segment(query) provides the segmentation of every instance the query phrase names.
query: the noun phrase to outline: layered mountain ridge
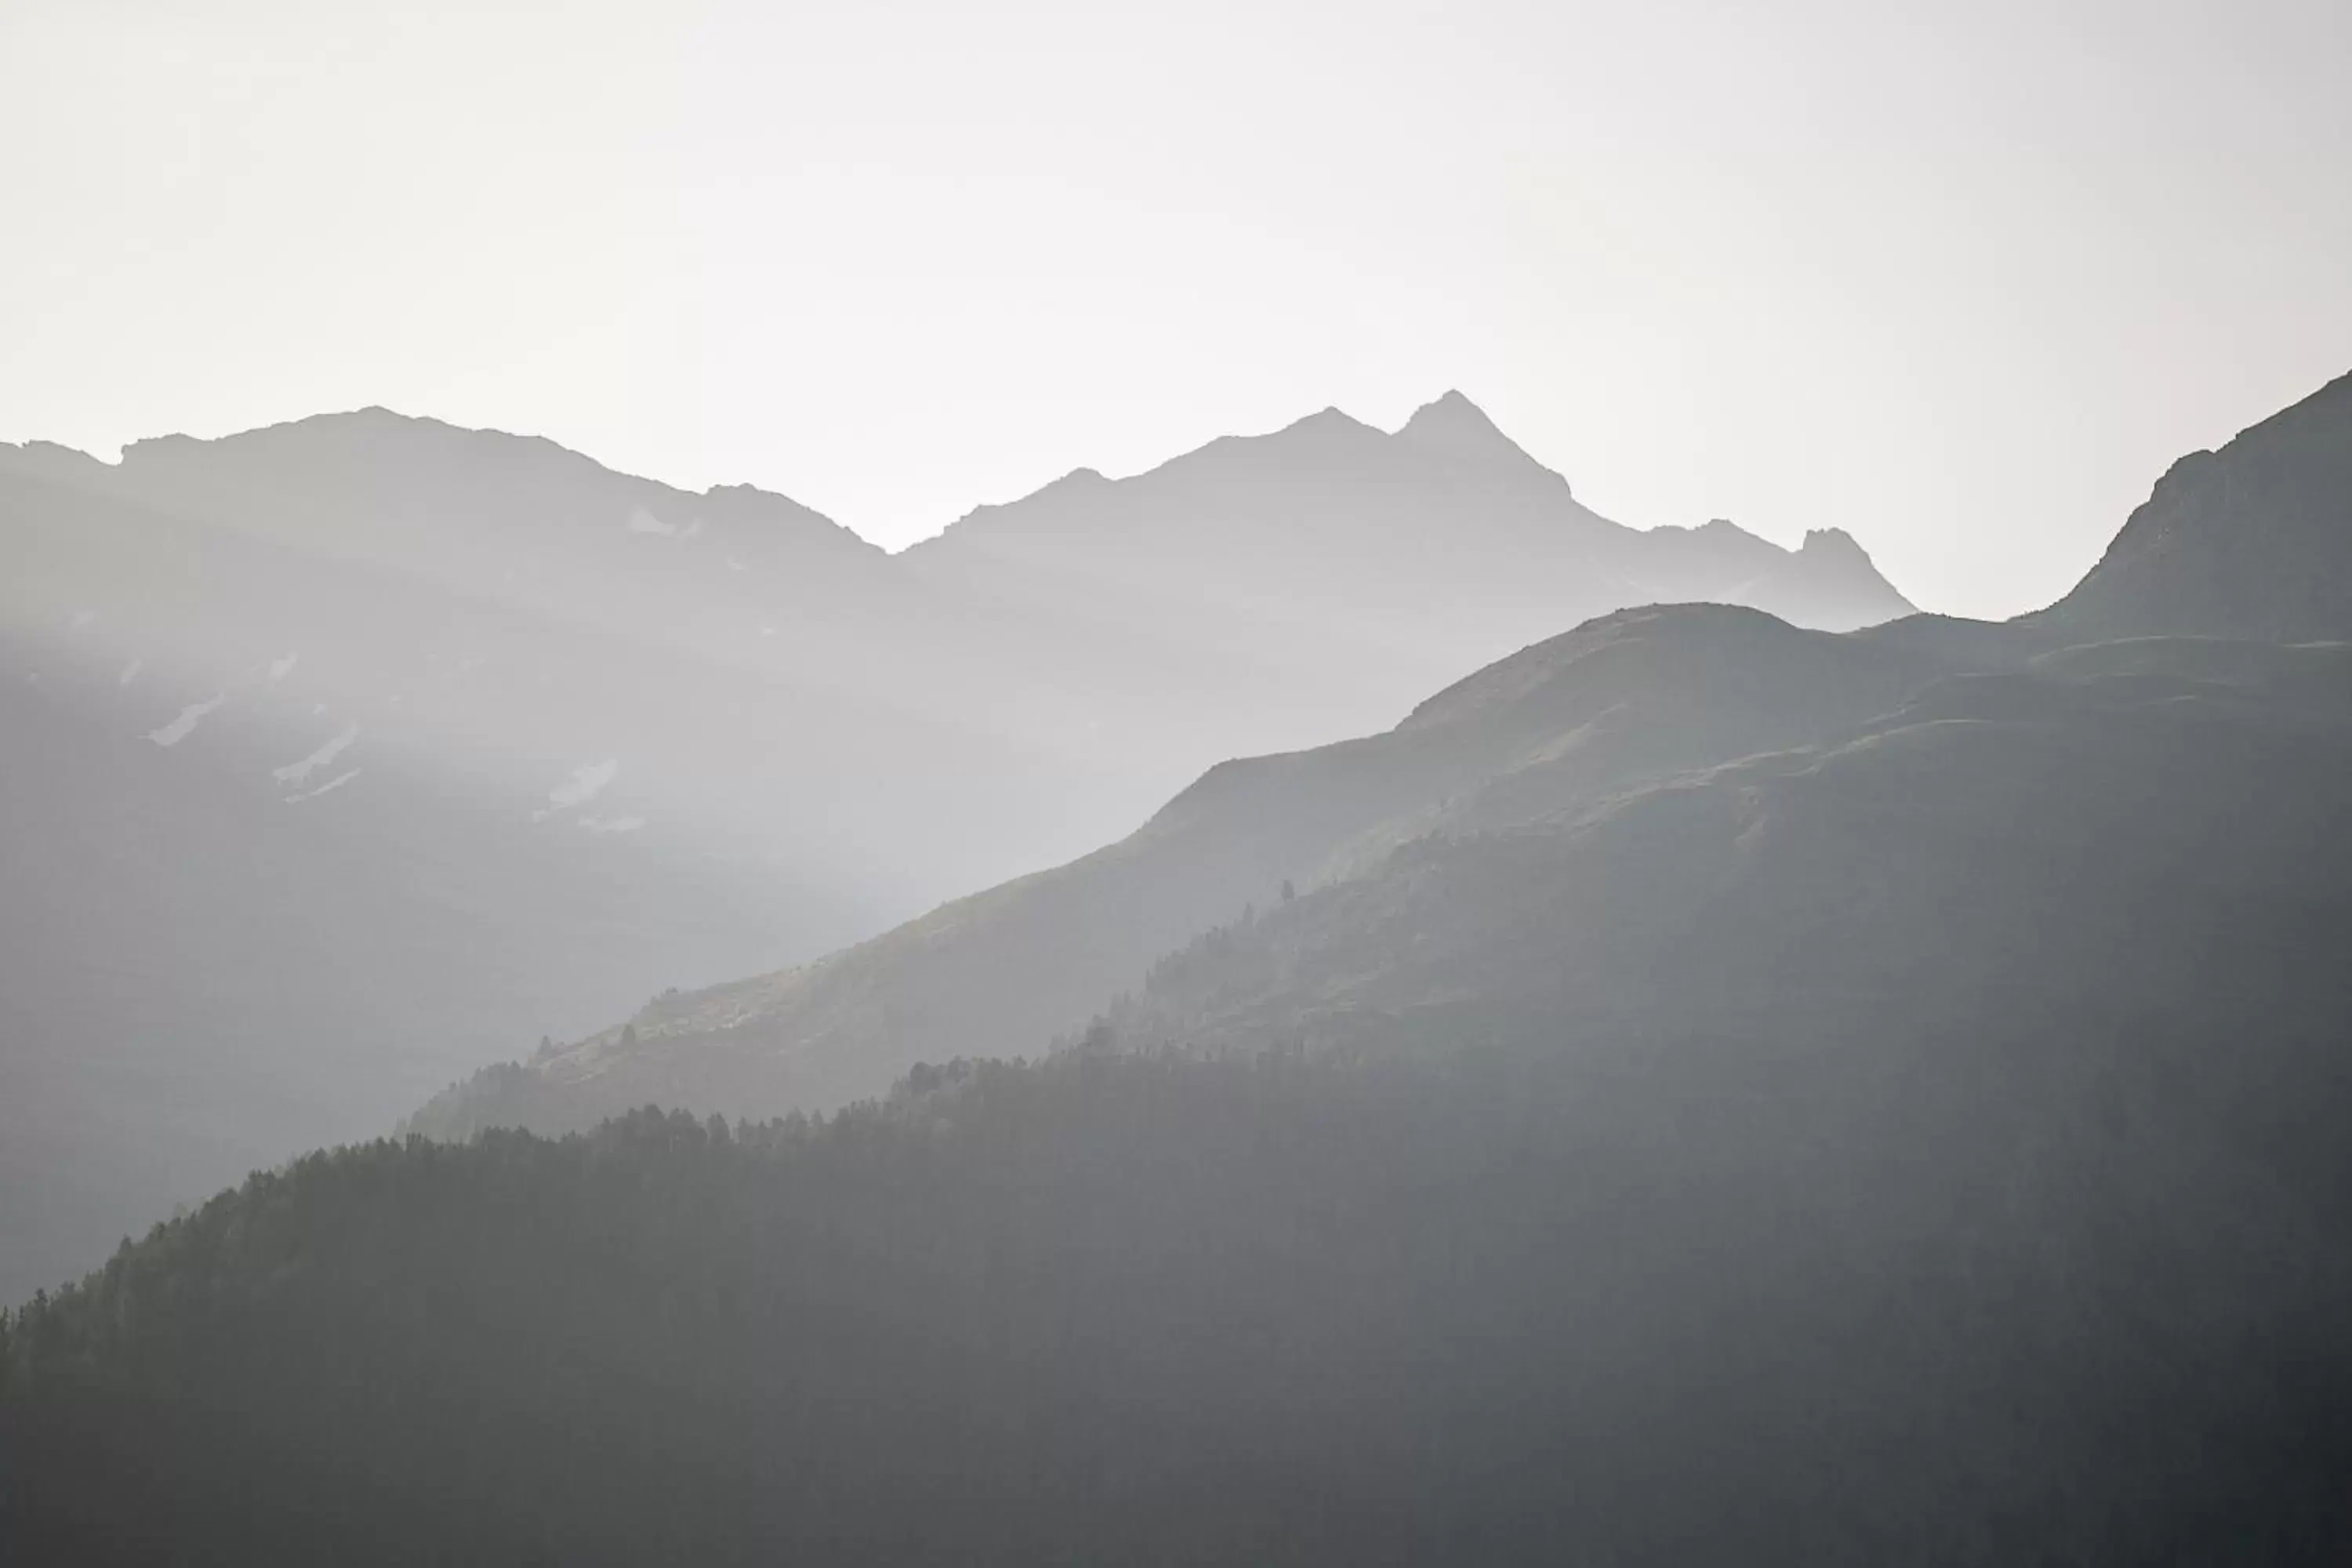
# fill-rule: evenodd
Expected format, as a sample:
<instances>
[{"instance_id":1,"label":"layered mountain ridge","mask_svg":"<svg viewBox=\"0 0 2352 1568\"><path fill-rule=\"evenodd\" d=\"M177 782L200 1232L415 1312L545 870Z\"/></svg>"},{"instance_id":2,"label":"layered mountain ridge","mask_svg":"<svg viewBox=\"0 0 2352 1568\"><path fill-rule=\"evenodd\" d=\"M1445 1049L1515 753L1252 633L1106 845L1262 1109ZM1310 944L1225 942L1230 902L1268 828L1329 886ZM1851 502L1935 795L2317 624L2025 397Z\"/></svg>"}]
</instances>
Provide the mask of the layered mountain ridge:
<instances>
[{"instance_id":1,"label":"layered mountain ridge","mask_svg":"<svg viewBox=\"0 0 2352 1568\"><path fill-rule=\"evenodd\" d=\"M1705 605L1621 612L1528 647L1428 700L1392 731L1315 751L1226 764L1202 777L1130 837L1085 858L968 899L816 964L667 1001L619 1026L483 1077L433 1103L412 1125L445 1134L508 1122L550 1130L574 1129L645 1100L764 1115L878 1094L914 1063L960 1056L1032 1055L1076 1038L1093 1019L1163 1045L1194 1037L1135 1001L1155 960L1308 889L1374 898L1444 845L1549 834L1614 800L1675 792L1678 775L1775 753L1800 770L1823 763L1816 749L1885 726L1872 756L1993 721L1964 707L1929 724L1910 723L1905 704L1995 693L2066 706L2074 689L2059 677L2072 636L2070 601L2002 626L1918 616L1846 634L1801 630L1751 611ZM2239 528L2295 529L2352 493L2331 425L2334 387L2296 413L2253 427L2213 460L2249 476L2240 497L2280 496L2283 516L2175 504L2172 478L2158 488L2181 534L2213 552ZM1273 984L1215 1038L1267 1042L1288 994ZM2190 635L2263 636L2231 602L2179 616ZM2095 594L2138 605L2126 618L2140 632L2163 632L2175 614L2164 586L2142 603L2129 584ZM2352 591L2295 623L2315 635L2352 636ZM2289 602L2305 602L2313 589L2291 557L2260 557ZM1424 1015L1408 984L1373 1010L1402 1029ZM1802 553L1834 563L1860 557L1842 538L1816 532ZM1684 536L1694 545L1736 553L1746 537L1711 525ZM2249 657L2237 643L2179 644L2229 668ZM1380 433L1334 424L1319 439L1364 443ZM1066 562L1083 558L1085 540L1063 535L1050 546ZM1431 982L1431 994L1481 991L1486 982ZM1207 1023L1189 1003L1174 1016Z\"/></svg>"},{"instance_id":2,"label":"layered mountain ridge","mask_svg":"<svg viewBox=\"0 0 2352 1568\"><path fill-rule=\"evenodd\" d=\"M2352 1068L2342 1025L2352 1005L2352 601L2326 601L2329 447L2260 436L2213 455L2227 487L2160 486L2163 558L2194 562L2248 534L2253 568L2199 596L2120 543L2094 603L2136 635L2081 637L2054 613L1999 626L1922 616L1834 634L1724 604L1617 609L1454 679L1382 733L1212 767L1129 837L795 970L662 999L628 1024L482 1076L418 1119L432 1132L310 1156L156 1228L79 1284L0 1321L0 1546L62 1561L484 1561L1375 1563L2341 1563L2352 1536Z\"/></svg>"},{"instance_id":3,"label":"layered mountain ridge","mask_svg":"<svg viewBox=\"0 0 2352 1568\"><path fill-rule=\"evenodd\" d=\"M1795 628L1754 610L1694 605L1619 613L1528 649L1429 699L1391 731L1315 751L1228 763L1210 771L1127 839L1077 861L969 898L811 966L658 1002L621 1026L537 1057L523 1073L497 1073L419 1115L417 1127L443 1134L497 1123L574 1129L650 1100L759 1115L827 1107L877 1092L916 1062L958 1056L1031 1056L1079 1026L1161 952L1255 906L1375 867L1396 846L1430 834L1524 821L1729 754L1775 750L1880 712L1939 668L1925 657Z\"/></svg>"},{"instance_id":4,"label":"layered mountain ridge","mask_svg":"<svg viewBox=\"0 0 2352 1568\"><path fill-rule=\"evenodd\" d=\"M1727 604L1617 608L1442 683L1383 732L1213 765L1118 845L946 906L816 963L678 995L442 1095L411 1136L314 1154L158 1226L79 1284L0 1320L0 1547L43 1561L1153 1561L1157 1563L1689 1561L1693 1563L2339 1563L2352 1537L2352 597L2331 597L2337 448L2289 420L2166 479L2079 599L2002 626L1922 616L1832 633ZM1027 537L1123 614L1151 600L1077 523ZM1112 528L1172 533L1128 493ZM2181 572L2247 541L2232 577ZM1311 439L1364 447L1368 435L1326 420Z\"/></svg>"},{"instance_id":5,"label":"layered mountain ridge","mask_svg":"<svg viewBox=\"0 0 2352 1568\"><path fill-rule=\"evenodd\" d=\"M0 994L0 1155L23 1202L0 1218L0 1294L50 1279L147 1215L298 1149L383 1127L453 1077L670 993L827 952L925 908L1111 840L1216 760L1317 743L1382 726L1443 681L1595 613L1648 598L1703 596L1780 570L1822 588L1822 615L1850 621L1903 608L1883 581L1833 582L1805 555L1717 529L1704 548L1597 520L1457 394L1391 435L1329 413L1268 436L1220 441L1129 479L1074 476L895 558L791 500L741 485L693 492L616 472L553 443L365 408L221 437L138 440L113 464L44 443L0 447L0 677L21 701L6 837L23 919L58 911L100 963L53 964L20 943ZM136 800L151 849L137 856L99 803ZM43 1130L73 1123L126 1130L119 1141L58 1147Z\"/></svg>"}]
</instances>

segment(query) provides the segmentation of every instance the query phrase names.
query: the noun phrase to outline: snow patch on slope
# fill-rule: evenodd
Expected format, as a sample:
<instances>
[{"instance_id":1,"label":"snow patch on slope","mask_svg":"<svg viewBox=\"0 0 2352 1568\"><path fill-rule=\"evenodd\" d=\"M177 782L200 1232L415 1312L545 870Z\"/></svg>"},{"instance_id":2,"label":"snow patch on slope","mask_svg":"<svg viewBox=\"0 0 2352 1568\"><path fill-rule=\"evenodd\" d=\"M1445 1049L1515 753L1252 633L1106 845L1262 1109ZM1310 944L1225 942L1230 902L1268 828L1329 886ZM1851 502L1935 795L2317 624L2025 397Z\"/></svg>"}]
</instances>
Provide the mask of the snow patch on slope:
<instances>
[{"instance_id":1,"label":"snow patch on slope","mask_svg":"<svg viewBox=\"0 0 2352 1568\"><path fill-rule=\"evenodd\" d=\"M174 746L192 733L204 719L221 706L227 695L224 692L206 701L189 704L170 722L146 734L146 738L160 747L168 748Z\"/></svg>"},{"instance_id":2,"label":"snow patch on slope","mask_svg":"<svg viewBox=\"0 0 2352 1568\"><path fill-rule=\"evenodd\" d=\"M532 813L532 820L541 820L555 812L587 804L608 787L619 773L620 765L617 759L607 758L602 761L583 763L575 768L570 777L549 793L547 806Z\"/></svg>"},{"instance_id":3,"label":"snow patch on slope","mask_svg":"<svg viewBox=\"0 0 2352 1568\"><path fill-rule=\"evenodd\" d=\"M359 724L352 721L343 730L304 758L295 763L273 770L272 777L281 784L294 785L303 784L312 772L328 764L357 741L361 732Z\"/></svg>"},{"instance_id":4,"label":"snow patch on slope","mask_svg":"<svg viewBox=\"0 0 2352 1568\"><path fill-rule=\"evenodd\" d=\"M631 534L674 538L684 540L695 538L704 531L705 522L698 516L682 526L664 521L641 505L633 509L625 523L625 530Z\"/></svg>"},{"instance_id":5,"label":"snow patch on slope","mask_svg":"<svg viewBox=\"0 0 2352 1568\"><path fill-rule=\"evenodd\" d=\"M313 799L337 789L357 778L362 770L355 768L345 772L315 789L288 797L289 805Z\"/></svg>"}]
</instances>

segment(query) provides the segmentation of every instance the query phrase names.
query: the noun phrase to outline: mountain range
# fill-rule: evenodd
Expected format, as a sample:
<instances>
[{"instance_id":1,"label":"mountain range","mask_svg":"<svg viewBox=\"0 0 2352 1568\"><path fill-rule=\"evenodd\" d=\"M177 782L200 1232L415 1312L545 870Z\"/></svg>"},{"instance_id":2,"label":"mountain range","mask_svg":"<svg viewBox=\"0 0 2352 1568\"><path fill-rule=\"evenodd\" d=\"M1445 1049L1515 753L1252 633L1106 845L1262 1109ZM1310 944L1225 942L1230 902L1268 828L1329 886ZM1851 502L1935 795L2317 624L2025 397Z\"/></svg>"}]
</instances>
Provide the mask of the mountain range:
<instances>
[{"instance_id":1,"label":"mountain range","mask_svg":"<svg viewBox=\"0 0 2352 1568\"><path fill-rule=\"evenodd\" d=\"M1222 440L1129 479L1079 472L894 557L786 498L736 485L695 493L616 473L551 443L363 409L219 438L137 440L111 464L52 445L0 446L0 701L10 732L6 917L21 935L0 954L0 1184L27 1197L0 1208L0 1293L18 1294L157 1212L301 1148L375 1132L451 1079L545 1037L577 1039L647 998L826 952L940 901L1108 841L1216 760L1324 742L1386 724L1430 688L1591 614L1651 599L1724 597L1836 626L1908 609L1843 533L1788 552L1726 524L1637 531L1601 519L1455 393L1388 435L1328 411L1267 436Z\"/></svg>"},{"instance_id":2,"label":"mountain range","mask_svg":"<svg viewBox=\"0 0 2352 1568\"><path fill-rule=\"evenodd\" d=\"M1304 891L1328 890L1304 908L1379 909L1448 854L1526 853L1648 793L1678 801L1689 775L1771 755L1790 776L1880 777L1874 762L1994 723L1970 701L2039 703L2046 726L2114 724L2105 685L2074 679L2063 648L2116 636L2352 637L2352 378L2343 379L2228 444L2175 467L2081 587L2053 608L2000 626L1917 615L1843 633L1800 628L1751 609L1696 605L1619 612L1525 648L1431 698L1390 731L1319 749L1227 763L1209 772L1130 837L1083 858L975 895L815 963L656 1001L622 1024L542 1049L520 1066L491 1069L425 1108L410 1125L445 1135L502 1123L563 1131L646 1102L767 1115L877 1095L918 1061L1035 1054L1075 1038L1099 1016L1125 1028L1155 962L1213 931L1234 942L1234 923ZM1395 953L1364 961L1361 1027L1422 1030L1426 999ZM1284 980L1244 1014L1252 1038L1305 997ZM1225 1034L1189 1002L1182 1028L1146 1006L1155 1041ZM2200 599L2177 563L2225 556L2239 563ZM2167 656L2186 693L2212 685L2193 642ZM1430 980L1431 994L1492 995L1491 977ZM1612 963L1577 993L1590 1000L1632 971ZM1917 702L1952 706L1932 726L1913 722ZM1418 916L1394 924L1419 943L1436 928ZM1481 451L1485 438L1458 416L1444 425ZM1529 970L1549 984L1563 959L1548 953ZM2221 669L2243 656L2224 641L2209 652ZM1749 778L1721 797L1747 799L1765 786ZM2182 472L2231 476L2184 489ZM1584 935L1605 949L1609 919Z\"/></svg>"},{"instance_id":3,"label":"mountain range","mask_svg":"<svg viewBox=\"0 0 2352 1568\"><path fill-rule=\"evenodd\" d=\"M0 1542L34 1561L1271 1563L2337 1563L2352 1541L2352 1066L2342 1028L2352 997L2352 403L2342 382L2169 476L2074 595L2002 626L1917 616L1834 633L1724 603L1618 608L1477 668L1378 734L1213 766L1129 837L793 970L677 995L440 1097L408 1136L321 1152L254 1176L0 1323Z\"/></svg>"}]
</instances>

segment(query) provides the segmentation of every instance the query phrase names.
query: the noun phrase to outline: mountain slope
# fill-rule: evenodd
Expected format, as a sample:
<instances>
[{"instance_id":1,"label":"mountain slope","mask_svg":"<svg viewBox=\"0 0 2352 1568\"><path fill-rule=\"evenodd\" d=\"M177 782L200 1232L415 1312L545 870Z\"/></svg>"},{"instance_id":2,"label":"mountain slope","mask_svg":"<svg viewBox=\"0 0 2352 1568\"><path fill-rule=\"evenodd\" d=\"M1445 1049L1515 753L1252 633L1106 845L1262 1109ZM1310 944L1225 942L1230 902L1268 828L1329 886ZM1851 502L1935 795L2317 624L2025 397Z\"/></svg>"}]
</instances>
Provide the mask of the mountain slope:
<instances>
[{"instance_id":1,"label":"mountain slope","mask_svg":"<svg viewBox=\"0 0 2352 1568\"><path fill-rule=\"evenodd\" d=\"M1429 700L1391 732L1311 752L1228 763L1212 771L1128 839L1074 863L970 898L814 965L656 1002L622 1026L540 1054L521 1071L497 1069L426 1108L414 1125L444 1135L499 1123L572 1129L647 1100L760 1115L876 1094L914 1062L959 1055L1029 1055L1083 1025L1163 951L1294 889L1351 874L1397 843L1434 831L1521 821L1676 770L1796 744L1883 711L1941 668L1933 659L1866 641L1796 629L1753 611L1700 605L1620 613L1525 650Z\"/></svg>"},{"instance_id":2,"label":"mountain slope","mask_svg":"<svg viewBox=\"0 0 2352 1568\"><path fill-rule=\"evenodd\" d=\"M2220 1044L2258 1032L2271 1069L2292 1061L2308 1086L2352 1083L2338 1026L2352 984L2336 958L2352 931L2352 849L2337 828L2352 798L2352 651L2338 644L2296 647L2162 638L2065 650L2021 673L1963 677L1930 685L1896 711L1824 742L1682 775L1601 802L1492 828L1418 838L1373 872L1321 890L1158 966L1152 983L1110 1016L1119 1038L1138 1046L1288 1040L1353 1054L1429 1039L1562 1044L1590 1037L1774 1054L1851 1047L1898 1036L1923 1051L2106 1050L2121 1041L2191 1081L2225 1082L2240 1070Z\"/></svg>"},{"instance_id":3,"label":"mountain slope","mask_svg":"<svg viewBox=\"0 0 2352 1568\"><path fill-rule=\"evenodd\" d=\"M105 651L94 624L76 661L1 638L0 866L0 1288L19 1293L68 1276L106 1243L246 1171L277 1163L302 1140L341 1141L379 1130L457 1071L631 1007L667 985L771 963L778 952L830 946L863 918L853 890L814 870L717 859L661 824L589 832L633 809L625 778L583 808L531 820L550 780L481 763L460 771L390 712L319 713L308 680L247 668L213 684Z\"/></svg>"},{"instance_id":4,"label":"mountain slope","mask_svg":"<svg viewBox=\"0 0 2352 1568\"><path fill-rule=\"evenodd\" d=\"M149 1216L304 1146L382 1128L456 1072L625 1010L659 991L823 951L957 884L908 879L895 893L875 854L886 826L953 878L958 829L924 830L923 766L946 757L972 765L971 810L1010 822L1047 781L1071 775L962 728L886 720L810 682L557 617L431 575L150 508L110 493L0 471L0 731L7 735L0 918L19 933L0 958L0 1289L16 1293L59 1278Z\"/></svg>"},{"instance_id":5,"label":"mountain slope","mask_svg":"<svg viewBox=\"0 0 2352 1568\"><path fill-rule=\"evenodd\" d=\"M0 1343L0 1443L18 1487L0 1527L63 1561L141 1562L232 1547L242 1561L731 1561L1561 1562L2336 1563L2352 1536L2352 1155L2347 1150L2352 866L2352 649L2156 639L2065 650L2021 671L1934 681L1893 713L1817 744L1675 775L1506 826L1438 832L1187 949L1082 1048L1032 1068L964 1062L919 1068L886 1103L753 1127L647 1111L558 1144L517 1134L352 1149L255 1179L23 1315Z\"/></svg>"},{"instance_id":6,"label":"mountain slope","mask_svg":"<svg viewBox=\"0 0 2352 1568\"><path fill-rule=\"evenodd\" d=\"M2352 374L2244 431L2217 451L2193 453L2174 465L2115 539L2100 563L2059 604L2021 620L2074 642L2150 635L2191 635L2292 641L2352 637Z\"/></svg>"}]
</instances>

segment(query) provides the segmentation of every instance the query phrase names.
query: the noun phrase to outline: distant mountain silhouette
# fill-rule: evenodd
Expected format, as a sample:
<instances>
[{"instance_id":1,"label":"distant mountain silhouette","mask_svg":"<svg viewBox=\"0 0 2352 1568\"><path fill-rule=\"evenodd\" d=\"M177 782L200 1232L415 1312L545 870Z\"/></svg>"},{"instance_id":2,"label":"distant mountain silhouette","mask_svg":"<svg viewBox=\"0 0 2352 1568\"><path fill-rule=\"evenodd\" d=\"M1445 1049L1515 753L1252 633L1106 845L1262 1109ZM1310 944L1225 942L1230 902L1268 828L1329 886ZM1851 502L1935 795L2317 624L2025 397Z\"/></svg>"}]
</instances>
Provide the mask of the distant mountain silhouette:
<instances>
[{"instance_id":1,"label":"distant mountain silhouette","mask_svg":"<svg viewBox=\"0 0 2352 1568\"><path fill-rule=\"evenodd\" d=\"M157 1209L301 1147L383 1125L471 1066L581 1032L660 993L798 960L1119 835L1213 762L1381 728L1433 687L1597 611L1651 598L1756 592L1835 625L1898 612L1902 603L1874 575L1721 527L1643 535L1601 521L1455 394L1389 436L1330 412L1269 437L1218 442L1129 481L1078 474L896 559L791 500L739 485L692 492L618 473L550 442L364 408L216 438L133 441L113 465L47 443L0 447L0 680L17 716L10 843L24 847L5 913L76 933L69 952L28 938L0 986L0 1070L13 1150L42 1149L36 1195L0 1216L0 1296L53 1277ZM122 1132L59 1147L30 1130L69 1121ZM1150 929L1139 963L1195 929L1189 914Z\"/></svg>"},{"instance_id":2,"label":"distant mountain silhouette","mask_svg":"<svg viewBox=\"0 0 2352 1568\"><path fill-rule=\"evenodd\" d=\"M1450 392L1389 435L1330 408L1265 437L1223 438L1132 479L1113 481L1084 469L1011 505L982 508L905 554L911 569L958 594L1043 613L1076 611L1170 650L1215 647L1229 663L1286 673L1290 699L1349 734L1392 721L1400 680L1417 691L1611 609L1652 603L1714 601L1749 605L1806 625L1838 630L1895 618L1911 610L1843 534L1816 535L1792 553L1719 521L1703 529L1633 530L1607 521L1575 500L1568 480L1528 457L1459 392ZM1248 700L1221 689L1213 695L1221 707Z\"/></svg>"}]
</instances>

